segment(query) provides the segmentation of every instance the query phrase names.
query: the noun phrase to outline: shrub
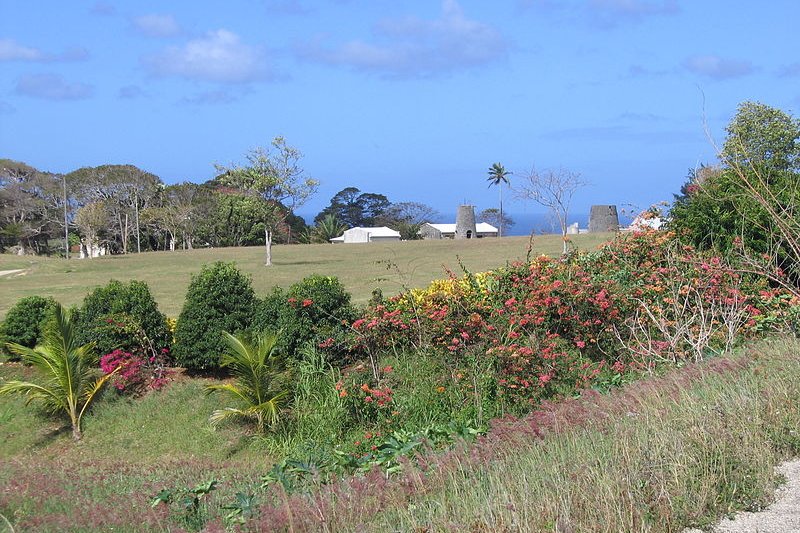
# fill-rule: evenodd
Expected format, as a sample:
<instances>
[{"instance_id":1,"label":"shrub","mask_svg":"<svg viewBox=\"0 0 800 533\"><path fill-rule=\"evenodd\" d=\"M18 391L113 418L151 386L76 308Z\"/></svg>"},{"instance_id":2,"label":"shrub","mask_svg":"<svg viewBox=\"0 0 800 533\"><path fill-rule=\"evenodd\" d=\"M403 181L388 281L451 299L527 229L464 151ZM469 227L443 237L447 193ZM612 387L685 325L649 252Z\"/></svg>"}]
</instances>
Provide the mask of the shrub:
<instances>
[{"instance_id":1,"label":"shrub","mask_svg":"<svg viewBox=\"0 0 800 533\"><path fill-rule=\"evenodd\" d=\"M173 354L177 363L191 370L215 370L220 368L220 356L227 348L222 335L223 331L237 333L247 329L250 324L257 302L249 277L239 271L233 263L217 262L203 267L200 273L192 277L183 308L179 316L175 332L175 343Z\"/></svg>"},{"instance_id":2,"label":"shrub","mask_svg":"<svg viewBox=\"0 0 800 533\"><path fill-rule=\"evenodd\" d=\"M109 353L116 349L132 350L137 349L159 351L170 346L171 337L165 315L159 311L146 283L134 280L128 283L112 280L104 287L97 288L85 298L82 306L73 313L79 343L95 342L97 351L102 354Z\"/></svg>"},{"instance_id":3,"label":"shrub","mask_svg":"<svg viewBox=\"0 0 800 533\"><path fill-rule=\"evenodd\" d=\"M278 349L293 358L305 344L312 343L324 352L329 362L342 362L346 356L347 343L345 339L351 322L356 318L356 312L350 301L350 296L336 277L312 275L293 285L286 292L276 287L259 305L254 317L251 328L257 332L266 330L283 331Z\"/></svg>"},{"instance_id":4,"label":"shrub","mask_svg":"<svg viewBox=\"0 0 800 533\"><path fill-rule=\"evenodd\" d=\"M169 360L168 351L165 347L160 354L146 355L140 352L131 353L118 349L101 357L100 362L101 370L106 374L114 374L113 385L121 394L138 395L143 393L148 389L158 390L167 383L167 368Z\"/></svg>"},{"instance_id":5,"label":"shrub","mask_svg":"<svg viewBox=\"0 0 800 533\"><path fill-rule=\"evenodd\" d=\"M3 345L7 342L19 344L26 347L33 348L43 340L43 331L45 322L52 317L56 304L55 299L36 296L30 296L21 299L10 309L3 324L0 340L3 340Z\"/></svg>"}]
</instances>

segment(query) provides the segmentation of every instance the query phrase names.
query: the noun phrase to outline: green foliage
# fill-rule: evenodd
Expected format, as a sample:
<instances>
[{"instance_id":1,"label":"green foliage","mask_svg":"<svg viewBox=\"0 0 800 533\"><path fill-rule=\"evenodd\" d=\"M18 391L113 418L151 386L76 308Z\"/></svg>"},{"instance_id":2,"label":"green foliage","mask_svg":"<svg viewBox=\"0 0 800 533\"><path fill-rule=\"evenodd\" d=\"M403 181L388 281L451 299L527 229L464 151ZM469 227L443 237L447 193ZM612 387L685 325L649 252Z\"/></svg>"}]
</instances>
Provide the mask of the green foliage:
<instances>
[{"instance_id":1,"label":"green foliage","mask_svg":"<svg viewBox=\"0 0 800 533\"><path fill-rule=\"evenodd\" d=\"M113 372L98 378L97 359L92 344L80 345L77 340L76 329L67 312L58 303L54 309L54 328L46 328L44 342L34 349L17 344L8 344L9 350L21 357L24 363L32 365L42 373L42 380L38 382L30 382L15 380L5 382L0 388L0 394L21 394L26 396L28 402L39 401L46 410L54 414L67 414L71 421L74 440L81 440L81 419L108 379L114 376Z\"/></svg>"},{"instance_id":2,"label":"green foliage","mask_svg":"<svg viewBox=\"0 0 800 533\"><path fill-rule=\"evenodd\" d=\"M285 366L285 359L276 352L277 335L264 333L255 336L244 333L237 336L224 332L223 337L228 349L221 358L221 366L227 369L235 379L235 383L208 385L207 392L224 392L237 402L238 406L215 410L210 417L210 422L215 425L234 419L242 419L254 422L259 432L264 432L267 426L273 426L281 416L282 408L289 402L290 396L288 385L289 374Z\"/></svg>"},{"instance_id":3,"label":"green foliage","mask_svg":"<svg viewBox=\"0 0 800 533\"><path fill-rule=\"evenodd\" d=\"M356 318L356 311L350 302L350 296L336 277L312 275L293 285L286 291L277 288L261 302L254 316L251 329L255 331L269 330L282 332L278 348L292 358L305 344L310 343L323 348L330 362L341 362L346 356L344 338L349 329L349 324Z\"/></svg>"},{"instance_id":4,"label":"green foliage","mask_svg":"<svg viewBox=\"0 0 800 533\"><path fill-rule=\"evenodd\" d=\"M235 333L245 330L250 324L257 300L254 293L249 276L242 274L233 263L219 262L204 266L199 274L193 276L176 327L173 354L178 364L192 370L214 370L220 368L220 356L228 349L221 332L226 331Z\"/></svg>"},{"instance_id":5,"label":"green foliage","mask_svg":"<svg viewBox=\"0 0 800 533\"><path fill-rule=\"evenodd\" d=\"M178 523L190 531L201 531L210 517L205 502L209 494L216 490L219 483L215 478L205 483L200 484L192 488L186 487L160 490L151 501L151 507L155 508L160 505L164 505L168 507Z\"/></svg>"},{"instance_id":6,"label":"green foliage","mask_svg":"<svg viewBox=\"0 0 800 533\"><path fill-rule=\"evenodd\" d=\"M332 216L347 227L368 226L375 226L382 221L390 207L391 203L385 195L373 193L364 193L355 187L346 187L332 197L329 205L316 216L314 222L318 225L327 218Z\"/></svg>"},{"instance_id":7,"label":"green foliage","mask_svg":"<svg viewBox=\"0 0 800 533\"><path fill-rule=\"evenodd\" d=\"M21 298L9 311L4 322L0 336L4 336L3 343L9 342L32 348L42 341L44 332L44 326L48 319L52 318L57 303L53 298L36 296Z\"/></svg>"},{"instance_id":8,"label":"green foliage","mask_svg":"<svg viewBox=\"0 0 800 533\"><path fill-rule=\"evenodd\" d=\"M778 109L756 102L745 101L738 106L737 113L726 128L727 135L722 152L723 161L729 166L749 167L754 170L758 169L780 171L795 169L800 161L800 120Z\"/></svg>"},{"instance_id":9,"label":"green foliage","mask_svg":"<svg viewBox=\"0 0 800 533\"><path fill-rule=\"evenodd\" d=\"M800 205L797 186L797 174L800 150L800 121L780 110L759 103L743 102L726 129L728 134L721 154L723 167L717 168L703 166L690 172L687 180L670 211L670 226L683 241L701 249L714 249L727 253L742 245L753 256L777 255L781 267L788 271L793 267L786 263L787 249L785 230L793 234L798 221L797 209Z\"/></svg>"},{"instance_id":10,"label":"green foliage","mask_svg":"<svg viewBox=\"0 0 800 533\"><path fill-rule=\"evenodd\" d=\"M329 214L318 221L312 232L313 242L330 243L330 239L331 239L341 236L346 229L348 229L346 225L337 219L334 214Z\"/></svg>"},{"instance_id":11,"label":"green foliage","mask_svg":"<svg viewBox=\"0 0 800 533\"><path fill-rule=\"evenodd\" d=\"M295 452L308 443L335 443L341 440L350 420L343 401L335 387L339 379L339 372L326 362L323 353L312 346L308 345L300 350L299 359L294 367L294 385L293 400L290 413L279 421L266 438L266 443L271 452L285 456Z\"/></svg>"},{"instance_id":12,"label":"green foliage","mask_svg":"<svg viewBox=\"0 0 800 533\"><path fill-rule=\"evenodd\" d=\"M473 441L477 436L486 433L475 428L454 423L430 425L419 431L396 430L385 436L379 434L367 433L362 448L352 451L310 444L295 454L273 465L272 469L262 478L262 489L279 484L287 493L308 492L341 476L350 476L354 474L363 474L377 469L388 475L400 473L406 467L411 464L408 460L430 450L448 446L458 441Z\"/></svg>"},{"instance_id":13,"label":"green foliage","mask_svg":"<svg viewBox=\"0 0 800 533\"><path fill-rule=\"evenodd\" d=\"M146 283L134 280L126 283L112 279L106 286L95 289L85 298L82 306L76 310L73 319L76 325L76 335L80 343L95 342L98 352L105 354L118 348L131 351L135 349L145 350L151 347L146 345L152 342L152 348L156 350L170 347L171 336L165 315L159 311L156 303Z\"/></svg>"}]
</instances>

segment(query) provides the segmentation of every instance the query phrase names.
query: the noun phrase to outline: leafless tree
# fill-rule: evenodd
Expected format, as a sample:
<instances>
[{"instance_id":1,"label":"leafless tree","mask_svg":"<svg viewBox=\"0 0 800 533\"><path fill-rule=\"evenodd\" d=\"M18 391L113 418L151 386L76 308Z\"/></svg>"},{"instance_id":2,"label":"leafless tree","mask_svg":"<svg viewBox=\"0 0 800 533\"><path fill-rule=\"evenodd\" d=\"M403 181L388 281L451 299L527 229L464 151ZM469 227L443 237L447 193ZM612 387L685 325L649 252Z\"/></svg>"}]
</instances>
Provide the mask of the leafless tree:
<instances>
[{"instance_id":1,"label":"leafless tree","mask_svg":"<svg viewBox=\"0 0 800 533\"><path fill-rule=\"evenodd\" d=\"M532 168L530 172L519 179L514 189L518 198L533 201L546 208L556 217L560 226L563 242L563 253L567 253L568 249L567 228L567 219L572 198L576 190L588 184L578 173L562 168L540 171Z\"/></svg>"}]
</instances>

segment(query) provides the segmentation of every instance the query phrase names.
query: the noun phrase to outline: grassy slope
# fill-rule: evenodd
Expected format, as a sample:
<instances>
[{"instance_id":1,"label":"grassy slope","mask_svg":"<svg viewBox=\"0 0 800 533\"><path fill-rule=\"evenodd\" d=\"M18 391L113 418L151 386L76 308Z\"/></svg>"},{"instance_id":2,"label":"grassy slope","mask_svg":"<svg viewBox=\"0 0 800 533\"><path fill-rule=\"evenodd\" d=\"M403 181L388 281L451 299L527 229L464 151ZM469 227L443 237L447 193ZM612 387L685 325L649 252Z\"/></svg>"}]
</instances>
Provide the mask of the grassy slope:
<instances>
[{"instance_id":1,"label":"grassy slope","mask_svg":"<svg viewBox=\"0 0 800 533\"><path fill-rule=\"evenodd\" d=\"M685 525L706 525L734 509L763 506L777 481L771 468L784 456L800 452L800 344L797 340L757 344L744 356L672 371L664 378L635 383L610 396L596 396L547 407L546 415L496 424L490 437L473 446L468 453L456 451L428 461L434 468L423 475L410 469L404 478L387 481L381 474L334 493L348 497L325 505L326 521L332 530L384 531L388 530L555 531L558 522L562 531L680 531ZM0 514L31 530L60 531L70 523L74 530L163 531L171 526L167 518L149 507L148 500L163 487L193 486L215 478L223 482L209 503L213 515L225 514L218 507L231 502L236 491L250 490L272 463L260 443L241 438L242 431L234 428L211 431L205 421L219 400L201 393L204 381L181 379L170 388L137 401L106 401L86 422L84 441L74 445L68 432L54 433L55 426L24 409L21 400L0 397ZM317 529L321 502L300 496L278 499L274 512L266 508L259 530L271 531L288 518L280 514L290 507L296 530ZM23 377L31 371L14 364L0 365L0 378Z\"/></svg>"},{"instance_id":2,"label":"grassy slope","mask_svg":"<svg viewBox=\"0 0 800 533\"><path fill-rule=\"evenodd\" d=\"M105 284L111 279L127 280L138 279L148 283L162 311L169 316L178 316L192 274L198 272L202 265L216 261L235 261L240 269L252 275L256 293L264 296L274 285L285 287L311 274L337 276L351 293L355 302L362 303L368 300L373 289L379 288L387 295L395 294L405 286L424 286L434 279L442 278L444 267L460 273L459 258L467 268L474 272L486 270L526 257L529 241L527 237L464 241L418 241L361 245L316 245L276 246L273 250L274 267L263 267L264 253L261 247L204 249L189 251L147 253L105 257L92 260L68 260L53 258L0 255L0 270L25 269L22 274L0 277L0 319L20 297L32 295L51 296L66 305L78 304L91 289ZM532 253L554 255L560 253L561 241L559 235L536 236ZM579 248L591 249L608 239L610 234L574 235L574 241ZM386 261L398 267L387 270Z\"/></svg>"},{"instance_id":3,"label":"grassy slope","mask_svg":"<svg viewBox=\"0 0 800 533\"><path fill-rule=\"evenodd\" d=\"M669 371L665 376L633 383L609 395L590 394L543 407L540 411L520 420L497 421L488 436L466 449L427 458L425 472L410 467L401 477L387 482L380 474L310 497L300 495L263 512L260 532L291 524L297 530L314 529L322 517L330 531L501 531L610 532L614 531L679 532L688 526L707 526L738 509L762 509L779 482L773 468L786 457L800 455L800 341L779 339L754 344L746 353ZM280 520L278 510L291 507L294 516Z\"/></svg>"}]
</instances>

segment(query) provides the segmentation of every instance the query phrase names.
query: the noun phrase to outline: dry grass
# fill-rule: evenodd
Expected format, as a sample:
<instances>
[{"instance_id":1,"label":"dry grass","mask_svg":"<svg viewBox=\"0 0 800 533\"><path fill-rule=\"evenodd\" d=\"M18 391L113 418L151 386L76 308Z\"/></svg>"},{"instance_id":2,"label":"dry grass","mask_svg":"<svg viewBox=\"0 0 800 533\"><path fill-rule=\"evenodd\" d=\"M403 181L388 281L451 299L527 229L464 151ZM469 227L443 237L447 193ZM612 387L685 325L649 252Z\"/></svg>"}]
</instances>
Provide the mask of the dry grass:
<instances>
[{"instance_id":1,"label":"dry grass","mask_svg":"<svg viewBox=\"0 0 800 533\"><path fill-rule=\"evenodd\" d=\"M0 255L0 270L23 269L21 273L0 277L0 319L19 298L31 295L51 296L65 305L78 304L91 289L105 284L112 279L126 280L135 279L147 282L162 311L169 316L178 316L192 274L199 272L201 265L217 261L234 261L241 270L252 275L254 287L258 295L264 295L274 286L286 287L311 274L336 276L342 281L356 303L366 302L374 289L379 288L386 295L396 294L405 286L419 287L444 276L444 268L460 273L459 258L466 268L475 272L486 270L526 257L530 240L526 236L465 241L417 241L360 245L302 245L273 247L273 267L263 267L263 247L202 249L190 251L156 252L105 257L92 260L67 260L55 258ZM561 237L556 235L537 236L533 243L533 254L558 255L561 249ZM590 249L611 238L611 234L574 235L576 247ZM387 264L397 265L387 270Z\"/></svg>"},{"instance_id":2,"label":"dry grass","mask_svg":"<svg viewBox=\"0 0 800 533\"><path fill-rule=\"evenodd\" d=\"M773 467L788 455L800 455L800 364L798 340L780 340L755 344L747 354L707 362L668 372L667 376L635 382L610 395L588 394L556 404L548 404L522 420L496 421L489 435L466 449L427 458L423 469L409 467L401 477L388 480L379 472L340 485L321 489L317 494L295 496L263 510L257 531L271 531L291 523L295 531L545 531L562 533L679 532L688 526L704 527L739 509L758 509L767 504L778 481Z\"/></svg>"}]
</instances>

